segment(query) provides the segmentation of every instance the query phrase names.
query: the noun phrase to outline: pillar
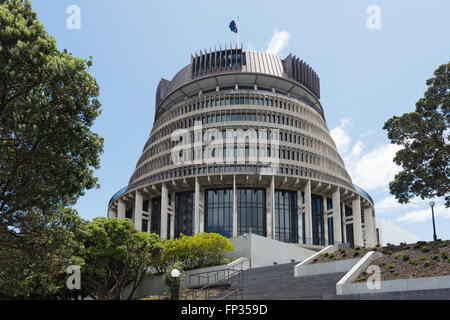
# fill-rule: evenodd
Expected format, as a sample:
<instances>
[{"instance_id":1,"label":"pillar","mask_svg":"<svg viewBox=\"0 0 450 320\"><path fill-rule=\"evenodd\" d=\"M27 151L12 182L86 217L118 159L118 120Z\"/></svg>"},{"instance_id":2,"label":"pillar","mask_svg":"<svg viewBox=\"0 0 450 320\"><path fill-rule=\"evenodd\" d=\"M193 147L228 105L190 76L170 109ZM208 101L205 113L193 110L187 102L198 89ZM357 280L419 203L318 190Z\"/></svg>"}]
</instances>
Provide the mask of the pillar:
<instances>
[{"instance_id":1,"label":"pillar","mask_svg":"<svg viewBox=\"0 0 450 320\"><path fill-rule=\"evenodd\" d=\"M136 229L140 231L142 230L142 221L143 201L143 197L141 192L137 191L136 190L135 199L135 213L134 217L135 219L134 224Z\"/></svg>"},{"instance_id":2,"label":"pillar","mask_svg":"<svg viewBox=\"0 0 450 320\"><path fill-rule=\"evenodd\" d=\"M366 238L366 245L369 246L373 247L376 243L375 235L373 233L373 226L372 211L374 210L370 207L364 209L365 232Z\"/></svg>"},{"instance_id":3,"label":"pillar","mask_svg":"<svg viewBox=\"0 0 450 320\"><path fill-rule=\"evenodd\" d=\"M311 244L313 243L312 234L312 218L311 197L311 183L309 179L304 189L305 203L305 224L306 242L307 244Z\"/></svg>"},{"instance_id":4,"label":"pillar","mask_svg":"<svg viewBox=\"0 0 450 320\"><path fill-rule=\"evenodd\" d=\"M268 238L276 239L275 238L275 231L274 216L275 216L274 212L275 208L275 187L274 176L271 177L271 182L270 187L266 188L266 233Z\"/></svg>"},{"instance_id":5,"label":"pillar","mask_svg":"<svg viewBox=\"0 0 450 320\"><path fill-rule=\"evenodd\" d=\"M298 228L297 226L298 232L298 243L303 243L303 237L302 216L304 208L303 209L302 192L303 191L299 190L297 192L297 216Z\"/></svg>"},{"instance_id":6,"label":"pillar","mask_svg":"<svg viewBox=\"0 0 450 320\"><path fill-rule=\"evenodd\" d=\"M175 207L176 195L177 194L173 193L171 195L171 201L169 205L170 207L169 213L170 223L170 239L174 239L175 235Z\"/></svg>"},{"instance_id":7,"label":"pillar","mask_svg":"<svg viewBox=\"0 0 450 320\"><path fill-rule=\"evenodd\" d=\"M161 191L161 219L160 236L162 240L167 239L168 235L167 236L167 231L168 211L168 190L165 184L162 184Z\"/></svg>"},{"instance_id":8,"label":"pillar","mask_svg":"<svg viewBox=\"0 0 450 320\"><path fill-rule=\"evenodd\" d=\"M200 231L200 185L197 177L195 177L195 184L194 203L194 234L199 233Z\"/></svg>"},{"instance_id":9,"label":"pillar","mask_svg":"<svg viewBox=\"0 0 450 320\"><path fill-rule=\"evenodd\" d=\"M237 206L237 198L236 179L236 175L233 175L233 221L232 219L233 227L233 237L237 237L238 233L237 228L238 219Z\"/></svg>"},{"instance_id":10,"label":"pillar","mask_svg":"<svg viewBox=\"0 0 450 320\"><path fill-rule=\"evenodd\" d=\"M125 202L123 200L119 199L118 201L117 218L120 219L125 219Z\"/></svg>"},{"instance_id":11,"label":"pillar","mask_svg":"<svg viewBox=\"0 0 450 320\"><path fill-rule=\"evenodd\" d=\"M357 196L355 200L352 201L353 222L354 239L355 245L356 246L363 246L362 230L361 215L361 205L360 196Z\"/></svg>"},{"instance_id":12,"label":"pillar","mask_svg":"<svg viewBox=\"0 0 450 320\"><path fill-rule=\"evenodd\" d=\"M333 216L333 223L334 243L338 244L342 242L342 234L343 230L342 229L341 215L341 211L340 192L338 187L336 191L332 194Z\"/></svg>"},{"instance_id":13,"label":"pillar","mask_svg":"<svg viewBox=\"0 0 450 320\"><path fill-rule=\"evenodd\" d=\"M109 208L108 211L108 218L118 217L117 216L117 209Z\"/></svg>"},{"instance_id":14,"label":"pillar","mask_svg":"<svg viewBox=\"0 0 450 320\"><path fill-rule=\"evenodd\" d=\"M327 204L327 196L323 196L322 198L323 206L323 210L324 236L324 245L328 246L328 223Z\"/></svg>"}]
</instances>

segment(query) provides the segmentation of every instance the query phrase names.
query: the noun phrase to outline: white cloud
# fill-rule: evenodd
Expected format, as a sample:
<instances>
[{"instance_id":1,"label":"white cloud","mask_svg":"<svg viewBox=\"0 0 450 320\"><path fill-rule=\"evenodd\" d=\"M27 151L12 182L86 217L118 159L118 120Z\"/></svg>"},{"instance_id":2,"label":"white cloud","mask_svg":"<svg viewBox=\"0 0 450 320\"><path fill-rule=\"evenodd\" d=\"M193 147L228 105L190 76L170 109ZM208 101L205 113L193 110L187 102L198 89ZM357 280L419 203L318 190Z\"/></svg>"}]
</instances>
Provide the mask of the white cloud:
<instances>
[{"instance_id":1,"label":"white cloud","mask_svg":"<svg viewBox=\"0 0 450 320\"><path fill-rule=\"evenodd\" d=\"M394 156L401 147L391 144L382 144L377 146L366 152L364 152L365 145L363 141L359 140L353 143L350 134L350 130L353 124L351 120L347 118L342 118L339 126L330 131L332 137L335 142L339 152L343 158L347 169L354 183L366 190L373 190L382 187L387 187L389 182L393 179L395 175L400 169L393 161ZM368 133L371 133L371 129Z\"/></svg>"},{"instance_id":2,"label":"white cloud","mask_svg":"<svg viewBox=\"0 0 450 320\"><path fill-rule=\"evenodd\" d=\"M341 155L347 151L350 145L351 139L349 133L349 127L351 127L353 123L350 119L346 118L342 118L339 126L331 130L330 133L337 147L339 152Z\"/></svg>"},{"instance_id":3,"label":"white cloud","mask_svg":"<svg viewBox=\"0 0 450 320\"><path fill-rule=\"evenodd\" d=\"M267 46L266 52L271 54L278 55L287 45L290 39L290 33L286 31L279 31L275 29L272 37Z\"/></svg>"},{"instance_id":4,"label":"white cloud","mask_svg":"<svg viewBox=\"0 0 450 320\"><path fill-rule=\"evenodd\" d=\"M408 231L403 229L396 225L391 222L386 221L381 219L377 219L376 224L379 229L381 241L383 245L386 245L387 243L398 244L401 242L414 243L420 240L418 236Z\"/></svg>"},{"instance_id":5,"label":"white cloud","mask_svg":"<svg viewBox=\"0 0 450 320\"><path fill-rule=\"evenodd\" d=\"M432 216L430 207L426 208L412 211L405 214L395 220L399 222L414 223L423 222L431 219ZM434 208L434 212L435 218L442 217L440 218L450 219L450 210L443 205L436 205Z\"/></svg>"}]
</instances>

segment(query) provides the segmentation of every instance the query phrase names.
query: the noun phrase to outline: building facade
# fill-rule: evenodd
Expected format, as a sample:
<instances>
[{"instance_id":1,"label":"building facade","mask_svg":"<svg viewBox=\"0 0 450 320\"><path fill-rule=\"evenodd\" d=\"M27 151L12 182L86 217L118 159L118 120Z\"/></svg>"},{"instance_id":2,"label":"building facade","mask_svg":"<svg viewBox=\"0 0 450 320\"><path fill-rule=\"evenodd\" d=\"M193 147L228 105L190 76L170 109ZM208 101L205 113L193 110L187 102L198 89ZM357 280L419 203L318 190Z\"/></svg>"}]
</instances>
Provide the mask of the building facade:
<instances>
[{"instance_id":1,"label":"building facade","mask_svg":"<svg viewBox=\"0 0 450 320\"><path fill-rule=\"evenodd\" d=\"M171 81L164 79L160 81L156 93L154 125L127 186L112 196L108 206L108 216L132 220L138 230L157 233L164 239L204 232L217 232L229 238L250 232L285 242L305 244L324 245L348 242L354 245L376 245L376 230L374 206L372 199L365 191L353 184L329 132L320 100L320 81L313 69L297 57L290 55L283 59L271 54L230 47L201 52L191 57L191 63L179 71Z\"/></svg>"}]
</instances>

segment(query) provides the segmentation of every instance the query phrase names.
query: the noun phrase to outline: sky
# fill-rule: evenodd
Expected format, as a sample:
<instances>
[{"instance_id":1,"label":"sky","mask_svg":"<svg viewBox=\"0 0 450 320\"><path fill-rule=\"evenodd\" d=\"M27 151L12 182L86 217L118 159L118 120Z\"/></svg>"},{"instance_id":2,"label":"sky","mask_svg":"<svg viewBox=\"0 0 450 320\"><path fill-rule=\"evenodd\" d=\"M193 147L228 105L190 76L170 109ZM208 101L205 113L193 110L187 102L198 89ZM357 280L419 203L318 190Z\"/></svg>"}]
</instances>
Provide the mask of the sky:
<instances>
[{"instance_id":1,"label":"sky","mask_svg":"<svg viewBox=\"0 0 450 320\"><path fill-rule=\"evenodd\" d=\"M101 156L101 168L95 171L101 185L100 189L88 190L75 206L81 217L90 220L98 216L106 216L108 202L112 195L127 184L153 125L156 88L161 78L171 79L179 69L190 63L191 54L212 47L236 42L235 34L229 30L228 23L239 16L240 41L246 49L265 51L284 57L292 53L304 60L317 72L321 80L321 102L324 108L326 121L354 183L369 192L374 200L377 223L381 228L382 242L397 243L403 241L432 240L431 210L428 204L430 199L414 199L408 204L401 206L389 192L388 184L399 170L392 160L399 146L391 145L382 126L390 117L413 111L417 100L421 98L427 88L426 81L438 66L449 61L450 45L450 0L412 1L366 0L323 1L255 1L250 0L233 2L197 0L183 1L107 0L32 0L33 8L49 34L56 38L59 50L65 48L76 56L88 59L92 55L95 63L90 69L101 88L100 97L103 111L91 129L105 138L104 152ZM444 209L444 198L437 198L434 210L438 238L450 239L450 209Z\"/></svg>"}]
</instances>

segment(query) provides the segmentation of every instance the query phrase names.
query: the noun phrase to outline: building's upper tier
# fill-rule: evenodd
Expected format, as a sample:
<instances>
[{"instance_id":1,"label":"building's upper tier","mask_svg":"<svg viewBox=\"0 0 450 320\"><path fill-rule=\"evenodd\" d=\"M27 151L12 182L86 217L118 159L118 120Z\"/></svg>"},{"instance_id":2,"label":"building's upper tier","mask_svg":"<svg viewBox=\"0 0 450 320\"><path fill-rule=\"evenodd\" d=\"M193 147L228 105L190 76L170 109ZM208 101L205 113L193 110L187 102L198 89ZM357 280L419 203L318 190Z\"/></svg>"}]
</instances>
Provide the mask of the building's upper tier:
<instances>
[{"instance_id":1,"label":"building's upper tier","mask_svg":"<svg viewBox=\"0 0 450 320\"><path fill-rule=\"evenodd\" d=\"M237 84L244 87L269 87L281 92L297 96L305 97L313 103L320 106L318 109L322 110L320 103L320 79L313 69L302 60L290 54L284 59L272 54L261 52L245 50L237 48L216 49L191 56L191 63L179 71L171 81L162 78L156 90L156 112L155 121L165 111L167 102L176 101L197 94L200 90L214 89L218 86L228 86L233 87ZM202 84L200 80L205 80Z\"/></svg>"}]
</instances>

